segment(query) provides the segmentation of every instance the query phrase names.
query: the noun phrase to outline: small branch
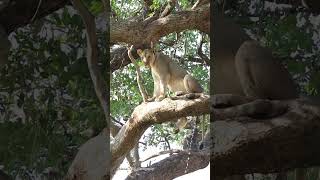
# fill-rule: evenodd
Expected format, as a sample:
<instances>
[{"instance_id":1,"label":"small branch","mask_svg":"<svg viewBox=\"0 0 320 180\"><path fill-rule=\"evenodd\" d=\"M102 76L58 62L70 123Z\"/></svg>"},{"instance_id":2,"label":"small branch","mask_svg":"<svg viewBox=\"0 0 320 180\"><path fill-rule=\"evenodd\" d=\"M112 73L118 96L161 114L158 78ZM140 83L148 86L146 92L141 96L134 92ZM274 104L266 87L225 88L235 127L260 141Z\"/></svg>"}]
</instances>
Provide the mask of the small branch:
<instances>
[{"instance_id":1,"label":"small branch","mask_svg":"<svg viewBox=\"0 0 320 180\"><path fill-rule=\"evenodd\" d=\"M223 120L233 118L247 116L245 117L258 118L271 118L285 113L289 110L288 107L288 101L267 100L261 99L253 100L245 97L229 94L219 94L212 97L212 102L213 112L216 119ZM227 102L222 105L219 105L221 101Z\"/></svg>"},{"instance_id":2,"label":"small branch","mask_svg":"<svg viewBox=\"0 0 320 180\"><path fill-rule=\"evenodd\" d=\"M176 41L175 40L171 40L167 39L164 41L160 41L159 39L159 43L160 43L168 47L171 47L175 45L176 43Z\"/></svg>"},{"instance_id":3,"label":"small branch","mask_svg":"<svg viewBox=\"0 0 320 180\"><path fill-rule=\"evenodd\" d=\"M170 14L173 9L174 9L176 4L176 0L170 0L165 8L160 15L160 18L162 18Z\"/></svg>"},{"instance_id":4,"label":"small branch","mask_svg":"<svg viewBox=\"0 0 320 180\"><path fill-rule=\"evenodd\" d=\"M150 6L152 5L153 1L151 0L144 0L144 4L143 13L144 20L146 18L150 11Z\"/></svg>"},{"instance_id":5,"label":"small branch","mask_svg":"<svg viewBox=\"0 0 320 180\"><path fill-rule=\"evenodd\" d=\"M210 2L210 0L197 0L197 1L193 6L191 9L195 9L205 4L211 3Z\"/></svg>"},{"instance_id":6,"label":"small branch","mask_svg":"<svg viewBox=\"0 0 320 180\"><path fill-rule=\"evenodd\" d=\"M33 22L35 19L37 15L39 10L42 3L42 0L39 0L36 11L35 12L30 21L31 22Z\"/></svg>"},{"instance_id":7,"label":"small branch","mask_svg":"<svg viewBox=\"0 0 320 180\"><path fill-rule=\"evenodd\" d=\"M120 130L123 125L121 122L117 121L114 117L110 116L111 120L110 127L111 136L113 137L117 136L116 135ZM117 123L119 124L116 124Z\"/></svg>"},{"instance_id":8,"label":"small branch","mask_svg":"<svg viewBox=\"0 0 320 180\"><path fill-rule=\"evenodd\" d=\"M201 38L200 44L197 50L197 52L200 58L203 59L203 60L207 66L208 65L210 64L210 60L202 51L202 46L204 42L204 36L202 33Z\"/></svg>"},{"instance_id":9,"label":"small branch","mask_svg":"<svg viewBox=\"0 0 320 180\"><path fill-rule=\"evenodd\" d=\"M130 152L126 157L132 170L135 170L141 167L141 165L139 153L139 145L137 142L137 144Z\"/></svg>"},{"instance_id":10,"label":"small branch","mask_svg":"<svg viewBox=\"0 0 320 180\"><path fill-rule=\"evenodd\" d=\"M152 0L143 0L146 6L151 6L153 2Z\"/></svg>"},{"instance_id":11,"label":"small branch","mask_svg":"<svg viewBox=\"0 0 320 180\"><path fill-rule=\"evenodd\" d=\"M125 42L125 43L134 45L139 44L150 44L151 40L152 42L158 41L161 37L174 32L179 32L183 31L187 29L197 29L203 32L207 33L211 32L209 27L210 23L210 18L209 13L210 7L208 4L194 10L180 11L173 14L172 13L162 18L157 18L151 21L147 19L143 21L138 22L120 21L122 22L115 21L111 21L110 32L110 41L113 43Z\"/></svg>"},{"instance_id":12,"label":"small branch","mask_svg":"<svg viewBox=\"0 0 320 180\"><path fill-rule=\"evenodd\" d=\"M159 152L156 154L154 154L148 157L143 160L140 161L143 162L144 162L157 157L165 154L169 154L172 155L172 154L181 152L183 150L175 149L172 149L168 150Z\"/></svg>"},{"instance_id":13,"label":"small branch","mask_svg":"<svg viewBox=\"0 0 320 180\"><path fill-rule=\"evenodd\" d=\"M142 82L143 82L141 75L140 69L137 63L133 57L131 53L133 46L133 44L128 51L128 55L131 61L134 65L136 70L137 77L137 81L139 89L143 99L143 102L147 102L148 98L147 92L146 91L144 87Z\"/></svg>"},{"instance_id":14,"label":"small branch","mask_svg":"<svg viewBox=\"0 0 320 180\"><path fill-rule=\"evenodd\" d=\"M204 59L191 56L183 57L175 56L175 58L180 60L181 61L186 61L200 63L206 65L208 64L204 61Z\"/></svg>"}]
</instances>

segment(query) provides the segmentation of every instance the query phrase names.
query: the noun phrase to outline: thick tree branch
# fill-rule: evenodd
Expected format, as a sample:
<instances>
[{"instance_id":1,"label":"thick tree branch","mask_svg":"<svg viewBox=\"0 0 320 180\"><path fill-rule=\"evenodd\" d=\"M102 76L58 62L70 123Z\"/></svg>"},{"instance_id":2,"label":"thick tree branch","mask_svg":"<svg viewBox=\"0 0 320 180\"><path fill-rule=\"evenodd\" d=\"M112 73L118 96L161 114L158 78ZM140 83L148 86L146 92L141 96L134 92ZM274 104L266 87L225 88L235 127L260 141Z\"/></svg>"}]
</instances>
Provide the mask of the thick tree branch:
<instances>
[{"instance_id":1,"label":"thick tree branch","mask_svg":"<svg viewBox=\"0 0 320 180\"><path fill-rule=\"evenodd\" d=\"M175 154L172 155L165 159L154 164L147 168L134 171L126 178L126 180L145 179L159 180L168 179L172 179L197 170L203 168L205 168L209 163L210 159L209 158L209 154L211 153L197 152L192 152L180 151L179 153ZM186 172L186 165L188 162L188 167Z\"/></svg>"},{"instance_id":2,"label":"thick tree branch","mask_svg":"<svg viewBox=\"0 0 320 180\"><path fill-rule=\"evenodd\" d=\"M269 113L279 112L277 108L281 109L282 113L270 118L262 118L265 116L252 117L253 111L247 109L260 109L254 100L251 104L242 105L231 108L225 109L213 109L216 119L211 123L213 135L213 143L214 147L211 159L214 166L213 171L216 176L227 176L237 174L264 173L270 173L284 171L290 169L320 165L320 147L318 141L320 134L320 104L304 99L299 99L288 101L268 101L269 105L264 107L270 110ZM231 112L240 112L242 108L243 113L228 114Z\"/></svg>"},{"instance_id":3,"label":"thick tree branch","mask_svg":"<svg viewBox=\"0 0 320 180\"><path fill-rule=\"evenodd\" d=\"M134 146L138 141L146 129L153 124L158 123L162 123L170 121L175 120L181 117L199 115L204 114L208 114L210 110L209 101L209 96L204 95L198 99L190 100L171 100L168 98L160 102L156 102L144 103L136 107L132 114L131 118L127 122L120 131L111 143L111 151L112 157L111 166L112 164L111 174L113 174L122 162L125 156Z\"/></svg>"},{"instance_id":4,"label":"thick tree branch","mask_svg":"<svg viewBox=\"0 0 320 180\"><path fill-rule=\"evenodd\" d=\"M115 43L118 42L125 42L129 44L148 44L152 41L154 42L158 40L163 36L169 34L173 32L179 32L188 29L197 29L206 33L210 32L209 24L210 20L209 15L210 14L209 9L210 9L209 5L207 5L195 10L181 11L174 14L171 14L163 18L160 18L150 22L146 20L138 22L116 21L118 22L112 21L111 24L111 28L110 32L111 42Z\"/></svg>"},{"instance_id":5,"label":"thick tree branch","mask_svg":"<svg viewBox=\"0 0 320 180\"><path fill-rule=\"evenodd\" d=\"M139 148L138 143L131 151L131 152L126 155L126 157L128 161L131 168L136 169L134 168L140 167L140 159L138 149ZM122 126L121 126L115 123L118 121L114 117L110 116L110 117L112 120L110 126L111 137L115 137L118 133L123 125L122 123L118 122L118 123L122 125Z\"/></svg>"},{"instance_id":6,"label":"thick tree branch","mask_svg":"<svg viewBox=\"0 0 320 180\"><path fill-rule=\"evenodd\" d=\"M30 21L36 10L38 1L28 0L22 1L14 1L14 3L9 3L9 5L5 4L0 11L0 22L5 28L8 34L18 28L30 23ZM65 6L70 1L60 0L43 0L39 10L36 18L40 18L46 16L59 9ZM301 1L290 1L290 4L294 6L306 6L310 8L313 11L320 12L320 6L318 0L304 0L305 4L303 5ZM195 4L206 4L207 0L200 0ZM287 3L287 0L280 0L276 3ZM149 4L153 2L149 0L144 0ZM199 8L199 5L195 6ZM130 43L133 44L135 43Z\"/></svg>"}]
</instances>

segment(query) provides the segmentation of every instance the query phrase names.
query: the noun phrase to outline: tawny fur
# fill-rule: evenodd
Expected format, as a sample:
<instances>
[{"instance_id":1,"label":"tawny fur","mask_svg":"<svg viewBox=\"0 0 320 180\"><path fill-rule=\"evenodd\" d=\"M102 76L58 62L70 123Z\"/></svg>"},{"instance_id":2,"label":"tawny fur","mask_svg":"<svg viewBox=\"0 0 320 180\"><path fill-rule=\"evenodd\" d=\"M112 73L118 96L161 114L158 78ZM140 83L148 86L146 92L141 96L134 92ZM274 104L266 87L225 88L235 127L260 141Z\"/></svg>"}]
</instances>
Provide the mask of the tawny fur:
<instances>
[{"instance_id":1,"label":"tawny fur","mask_svg":"<svg viewBox=\"0 0 320 180\"><path fill-rule=\"evenodd\" d=\"M202 93L203 89L196 79L194 78L176 63L169 58L168 56L158 52L154 53L152 49L140 50L139 48L138 53L145 65L151 69L152 75L154 82L154 89L153 98L150 100L156 99L154 100L160 101L165 98L167 87L171 91L175 93L179 92L188 93Z\"/></svg>"},{"instance_id":2,"label":"tawny fur","mask_svg":"<svg viewBox=\"0 0 320 180\"><path fill-rule=\"evenodd\" d=\"M214 94L230 94L251 97L255 99L290 99L298 97L298 93L294 83L288 71L280 64L278 60L274 58L271 51L267 48L263 47L256 41L251 40L239 26L219 13L215 13L213 17L213 33L214 39L213 48L214 52L213 81L213 90Z\"/></svg>"},{"instance_id":3,"label":"tawny fur","mask_svg":"<svg viewBox=\"0 0 320 180\"><path fill-rule=\"evenodd\" d=\"M194 78L176 63L170 59L170 57L161 53L156 52L152 49L146 49L144 50L138 49L137 52L140 57L145 65L151 69L152 75L154 82L154 88L153 97L147 100L152 102L153 100L160 101L164 99L166 95L167 88L172 92L179 94L202 93L203 89L196 79ZM176 133L187 125L187 118L180 118L176 124L177 128L175 131Z\"/></svg>"}]
</instances>

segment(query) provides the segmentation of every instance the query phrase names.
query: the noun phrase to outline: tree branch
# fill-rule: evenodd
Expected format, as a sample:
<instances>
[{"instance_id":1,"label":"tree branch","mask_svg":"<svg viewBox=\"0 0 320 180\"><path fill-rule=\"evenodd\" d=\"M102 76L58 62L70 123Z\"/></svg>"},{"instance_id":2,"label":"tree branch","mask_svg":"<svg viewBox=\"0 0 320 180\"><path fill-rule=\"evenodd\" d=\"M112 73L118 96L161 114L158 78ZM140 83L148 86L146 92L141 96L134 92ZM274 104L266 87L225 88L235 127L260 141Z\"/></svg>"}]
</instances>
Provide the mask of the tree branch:
<instances>
[{"instance_id":1,"label":"tree branch","mask_svg":"<svg viewBox=\"0 0 320 180\"><path fill-rule=\"evenodd\" d=\"M95 19L94 17L86 8L81 2L80 0L72 0L73 3L75 8L81 16L86 28L87 42L87 62L91 78L92 79L96 94L99 100L105 114L106 119L109 119L108 101L108 97L105 83L99 70L98 61L98 42L96 34Z\"/></svg>"},{"instance_id":2,"label":"tree branch","mask_svg":"<svg viewBox=\"0 0 320 180\"><path fill-rule=\"evenodd\" d=\"M197 53L201 59L205 62L206 65L209 65L210 64L210 60L202 51L202 46L204 42L204 36L202 33L201 38L201 40L199 46L197 50Z\"/></svg>"},{"instance_id":3,"label":"tree branch","mask_svg":"<svg viewBox=\"0 0 320 180\"><path fill-rule=\"evenodd\" d=\"M144 162L157 157L165 154L170 154L170 155L178 153L184 150L176 149L171 149L163 151L162 151L152 155L140 161L143 162Z\"/></svg>"},{"instance_id":4,"label":"tree branch","mask_svg":"<svg viewBox=\"0 0 320 180\"><path fill-rule=\"evenodd\" d=\"M144 179L162 180L165 179L172 179L197 170L206 167L209 163L210 159L209 158L209 154L211 153L197 152L191 152L181 151L177 154L174 154L163 160L158 162L147 168L138 170L131 173L125 180ZM188 168L186 172L186 165L188 161L193 163L188 163Z\"/></svg>"},{"instance_id":5,"label":"tree branch","mask_svg":"<svg viewBox=\"0 0 320 180\"><path fill-rule=\"evenodd\" d=\"M197 1L193 6L191 9L195 9L205 4L207 4L211 2L208 0L197 0Z\"/></svg>"},{"instance_id":6,"label":"tree branch","mask_svg":"<svg viewBox=\"0 0 320 180\"><path fill-rule=\"evenodd\" d=\"M138 65L133 57L131 53L133 46L133 44L128 50L128 55L131 61L134 65L136 70L137 80L138 86L143 99L143 102L147 102L148 98L148 95L145 89L143 84L143 80L141 74L140 69Z\"/></svg>"},{"instance_id":7,"label":"tree branch","mask_svg":"<svg viewBox=\"0 0 320 180\"><path fill-rule=\"evenodd\" d=\"M170 0L165 8L160 15L160 18L162 18L170 14L173 9L174 9L176 4L176 0Z\"/></svg>"},{"instance_id":8,"label":"tree branch","mask_svg":"<svg viewBox=\"0 0 320 180\"><path fill-rule=\"evenodd\" d=\"M110 71L113 72L116 70L120 69L131 63L130 59L127 53L127 48L123 46L120 47L114 48L113 47L110 51L110 58L111 56L110 63Z\"/></svg>"},{"instance_id":9,"label":"tree branch","mask_svg":"<svg viewBox=\"0 0 320 180\"><path fill-rule=\"evenodd\" d=\"M287 108L279 115L266 118L260 117L248 117L248 113L236 113L230 116L229 112L240 112L240 109L259 109L254 102L246 104L246 108L233 107L227 111L224 109L212 109L216 119L211 125L213 134L213 143L214 147L212 152L211 159L214 165L213 172L216 176L228 176L238 174L263 173L269 173L285 171L296 168L316 166L314 165L320 165L320 147L317 141L320 136L320 103L304 99L297 99L289 101L270 101L270 110L285 107ZM253 111L248 111L250 115ZM228 117L226 119L221 117Z\"/></svg>"},{"instance_id":10,"label":"tree branch","mask_svg":"<svg viewBox=\"0 0 320 180\"><path fill-rule=\"evenodd\" d=\"M209 13L210 8L208 4L195 10L181 11L174 14L171 14L163 18L160 18L150 22L147 20L138 22L116 21L118 22L113 21L111 22L110 39L112 43L120 42L124 42L130 44L148 44L152 41L154 42L158 40L163 36L169 34L173 32L179 32L188 29L197 29L206 33L210 32L209 24L210 22Z\"/></svg>"},{"instance_id":11,"label":"tree branch","mask_svg":"<svg viewBox=\"0 0 320 180\"><path fill-rule=\"evenodd\" d=\"M158 123L162 123L175 120L182 117L188 116L192 116L204 114L208 114L210 110L209 107L209 96L204 95L198 99L190 100L171 100L168 98L160 102L143 103L135 108L130 118L117 135L111 143L111 152L112 156L111 165L112 167L111 172L112 176L116 170L122 162L125 156L134 146L138 141L146 129L153 124Z\"/></svg>"}]
</instances>

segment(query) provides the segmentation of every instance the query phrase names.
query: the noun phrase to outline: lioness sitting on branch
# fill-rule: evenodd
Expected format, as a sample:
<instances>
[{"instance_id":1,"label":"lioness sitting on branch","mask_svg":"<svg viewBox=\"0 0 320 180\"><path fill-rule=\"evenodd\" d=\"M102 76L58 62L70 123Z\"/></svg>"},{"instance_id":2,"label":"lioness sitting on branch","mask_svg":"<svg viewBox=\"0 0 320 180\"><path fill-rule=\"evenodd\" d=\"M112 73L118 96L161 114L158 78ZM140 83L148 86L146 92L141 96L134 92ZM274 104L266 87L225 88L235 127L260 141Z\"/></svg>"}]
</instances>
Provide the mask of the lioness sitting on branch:
<instances>
[{"instance_id":1,"label":"lioness sitting on branch","mask_svg":"<svg viewBox=\"0 0 320 180\"><path fill-rule=\"evenodd\" d=\"M192 99L197 97L196 93L202 93L203 89L196 79L191 76L188 72L173 61L170 57L159 52L156 52L151 41L151 48L142 50L138 48L137 52L146 67L149 67L151 70L154 83L154 88L153 97L148 99L148 101L159 101L163 100L166 96L166 91L168 86L170 91L174 92L177 96L186 95L185 98ZM183 117L177 121L176 126L175 133L177 133L186 126L187 122L187 118Z\"/></svg>"},{"instance_id":2,"label":"lioness sitting on branch","mask_svg":"<svg viewBox=\"0 0 320 180\"><path fill-rule=\"evenodd\" d=\"M154 88L153 97L148 99L148 101L159 101L163 100L166 96L166 91L167 87L173 92L177 95L181 95L188 94L187 98L195 98L194 93L202 93L203 89L196 79L191 76L188 72L173 61L172 61L170 57L159 52L155 52L155 50L151 42L151 48L142 50L140 49L137 50L138 55L140 56L145 66L151 69L152 75L154 82Z\"/></svg>"}]
</instances>

